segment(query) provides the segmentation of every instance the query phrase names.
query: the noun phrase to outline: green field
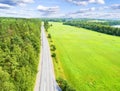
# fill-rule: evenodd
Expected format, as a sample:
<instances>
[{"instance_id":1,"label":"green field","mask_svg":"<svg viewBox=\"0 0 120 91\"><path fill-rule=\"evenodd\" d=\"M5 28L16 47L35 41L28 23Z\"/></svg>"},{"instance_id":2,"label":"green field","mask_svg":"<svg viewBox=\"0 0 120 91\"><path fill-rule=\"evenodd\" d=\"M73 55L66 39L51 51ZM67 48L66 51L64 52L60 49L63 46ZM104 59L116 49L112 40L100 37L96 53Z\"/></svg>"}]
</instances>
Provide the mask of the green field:
<instances>
[{"instance_id":1,"label":"green field","mask_svg":"<svg viewBox=\"0 0 120 91\"><path fill-rule=\"evenodd\" d=\"M104 34L92 31L87 30L82 28L78 28L66 25L62 25L62 23L52 23L53 26L49 28L49 32L52 36L52 39L57 49L57 58L59 62L58 63L54 62L56 77L57 78L60 76L67 80L72 86L76 88L77 91L120 91L120 37L117 37Z\"/></svg>"}]
</instances>

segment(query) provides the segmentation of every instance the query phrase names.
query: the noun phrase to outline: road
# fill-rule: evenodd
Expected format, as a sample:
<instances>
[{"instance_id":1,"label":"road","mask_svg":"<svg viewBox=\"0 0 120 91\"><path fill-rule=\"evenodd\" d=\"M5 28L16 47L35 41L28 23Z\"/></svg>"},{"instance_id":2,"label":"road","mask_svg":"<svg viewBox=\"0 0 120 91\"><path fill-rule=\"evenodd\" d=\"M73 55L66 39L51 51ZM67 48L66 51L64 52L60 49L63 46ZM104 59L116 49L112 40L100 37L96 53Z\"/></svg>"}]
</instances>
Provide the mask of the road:
<instances>
[{"instance_id":1,"label":"road","mask_svg":"<svg viewBox=\"0 0 120 91\"><path fill-rule=\"evenodd\" d=\"M54 72L53 64L51 56L49 44L45 33L44 25L42 22L41 31L41 49L40 58L41 56L38 70L36 81L36 84L34 90L35 91L61 91L61 90L57 84L55 79Z\"/></svg>"}]
</instances>

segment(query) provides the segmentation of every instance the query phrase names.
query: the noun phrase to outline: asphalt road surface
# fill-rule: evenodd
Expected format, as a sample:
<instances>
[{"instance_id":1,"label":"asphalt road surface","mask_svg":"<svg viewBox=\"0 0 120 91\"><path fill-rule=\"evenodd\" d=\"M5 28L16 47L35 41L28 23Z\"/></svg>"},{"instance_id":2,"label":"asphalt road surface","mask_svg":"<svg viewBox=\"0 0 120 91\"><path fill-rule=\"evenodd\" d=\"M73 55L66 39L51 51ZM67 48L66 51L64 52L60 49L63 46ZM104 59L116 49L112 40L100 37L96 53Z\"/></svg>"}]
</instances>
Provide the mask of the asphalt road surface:
<instances>
[{"instance_id":1,"label":"asphalt road surface","mask_svg":"<svg viewBox=\"0 0 120 91\"><path fill-rule=\"evenodd\" d=\"M61 90L57 84L55 78L54 73L53 64L51 56L49 44L45 33L44 25L42 22L41 31L41 52L40 57L41 57L39 65L38 72L36 80L36 84L34 90L35 91L61 91Z\"/></svg>"}]
</instances>

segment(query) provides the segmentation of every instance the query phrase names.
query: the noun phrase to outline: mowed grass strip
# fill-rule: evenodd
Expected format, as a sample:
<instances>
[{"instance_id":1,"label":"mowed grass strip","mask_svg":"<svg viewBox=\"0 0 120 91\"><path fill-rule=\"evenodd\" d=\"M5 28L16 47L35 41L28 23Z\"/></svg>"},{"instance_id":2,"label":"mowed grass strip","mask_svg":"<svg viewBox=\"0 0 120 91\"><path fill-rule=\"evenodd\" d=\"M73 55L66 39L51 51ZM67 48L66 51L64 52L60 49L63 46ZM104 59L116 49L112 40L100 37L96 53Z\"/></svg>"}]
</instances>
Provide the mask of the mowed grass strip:
<instances>
[{"instance_id":1,"label":"mowed grass strip","mask_svg":"<svg viewBox=\"0 0 120 91\"><path fill-rule=\"evenodd\" d=\"M52 38L57 49L57 56L60 62L60 65L54 62L55 67L56 77L58 77L64 75L65 75L66 80L74 87L75 87L77 91L120 91L120 37L113 36L100 33L84 29L66 25L62 25L62 23L55 23L52 22L50 23L54 26L50 27L49 32L52 36ZM65 73L58 71L62 68L64 72ZM57 67L57 66L61 66L62 67Z\"/></svg>"}]
</instances>

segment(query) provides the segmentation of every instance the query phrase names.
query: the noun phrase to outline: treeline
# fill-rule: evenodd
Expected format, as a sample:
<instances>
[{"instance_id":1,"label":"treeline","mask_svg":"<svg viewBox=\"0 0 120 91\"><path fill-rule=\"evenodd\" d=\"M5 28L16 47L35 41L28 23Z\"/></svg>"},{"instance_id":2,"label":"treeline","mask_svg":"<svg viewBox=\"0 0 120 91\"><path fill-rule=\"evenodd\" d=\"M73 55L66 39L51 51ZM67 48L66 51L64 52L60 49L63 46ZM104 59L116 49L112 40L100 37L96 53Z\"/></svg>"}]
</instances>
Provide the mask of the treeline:
<instances>
[{"instance_id":1,"label":"treeline","mask_svg":"<svg viewBox=\"0 0 120 91\"><path fill-rule=\"evenodd\" d=\"M120 21L116 20L108 20L104 21L106 20L101 21L103 20L99 21L101 20L98 20L94 21L91 22L89 21L86 22L99 24L104 25L110 25L108 26L116 25L120 25Z\"/></svg>"},{"instance_id":2,"label":"treeline","mask_svg":"<svg viewBox=\"0 0 120 91\"><path fill-rule=\"evenodd\" d=\"M44 26L46 31L48 31L48 29L50 26L48 22L49 21L44 21Z\"/></svg>"},{"instance_id":3,"label":"treeline","mask_svg":"<svg viewBox=\"0 0 120 91\"><path fill-rule=\"evenodd\" d=\"M41 22L39 20L33 19L23 19L5 18L0 18L0 91L33 91L35 81L37 70L38 62L39 58L40 44L40 26Z\"/></svg>"},{"instance_id":4,"label":"treeline","mask_svg":"<svg viewBox=\"0 0 120 91\"><path fill-rule=\"evenodd\" d=\"M103 25L110 25L108 26L116 25L120 25L120 20L116 20L102 19L96 19L82 18L41 18L42 21L46 21L55 22L68 22L72 21L77 22L75 21L80 22L78 21L83 22L88 22L95 23Z\"/></svg>"},{"instance_id":5,"label":"treeline","mask_svg":"<svg viewBox=\"0 0 120 91\"><path fill-rule=\"evenodd\" d=\"M65 22L67 18L43 18L40 20L44 21L57 22Z\"/></svg>"},{"instance_id":6,"label":"treeline","mask_svg":"<svg viewBox=\"0 0 120 91\"><path fill-rule=\"evenodd\" d=\"M107 24L111 26L114 25L120 25L120 20L109 20L106 22L102 24L106 24L107 26Z\"/></svg>"},{"instance_id":7,"label":"treeline","mask_svg":"<svg viewBox=\"0 0 120 91\"><path fill-rule=\"evenodd\" d=\"M99 32L112 35L120 36L120 28L115 28L108 25L103 25L98 23L90 22L86 22L74 21L71 21L63 23L64 24L74 26L80 27L88 29Z\"/></svg>"}]
</instances>

